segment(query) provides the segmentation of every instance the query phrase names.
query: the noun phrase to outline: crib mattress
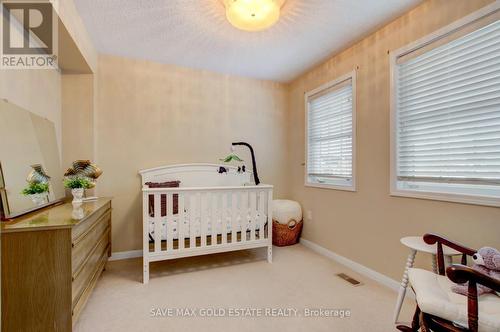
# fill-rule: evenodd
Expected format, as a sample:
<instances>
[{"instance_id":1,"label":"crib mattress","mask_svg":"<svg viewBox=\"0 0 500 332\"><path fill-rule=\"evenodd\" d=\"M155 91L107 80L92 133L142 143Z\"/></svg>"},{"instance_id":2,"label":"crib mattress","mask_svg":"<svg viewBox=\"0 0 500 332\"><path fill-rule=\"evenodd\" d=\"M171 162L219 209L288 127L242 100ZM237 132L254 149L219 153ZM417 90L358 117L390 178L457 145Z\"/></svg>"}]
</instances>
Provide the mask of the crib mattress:
<instances>
[{"instance_id":1,"label":"crib mattress","mask_svg":"<svg viewBox=\"0 0 500 332\"><path fill-rule=\"evenodd\" d=\"M237 216L235 221L233 221L231 215L232 211L228 209L225 214L226 233L231 233L234 227L236 232L247 231L252 229L259 230L260 228L261 215L257 210L252 213L250 209L247 214L242 219L241 214ZM184 225L183 229L185 238L190 238L194 231L194 237L201 237L201 217L197 213L192 222L191 220L189 211L184 212ZM214 218L208 211L206 221L207 235L212 234L212 228L213 226L212 219L216 220L215 221L216 232L219 236L223 231L222 218L219 212ZM178 239L179 235L179 214L173 216L173 220L169 223L172 227L173 239ZM166 240L167 236L166 217L161 217L161 240ZM149 219L149 234L154 240L155 236L155 220L151 216ZM256 216L255 221L251 219L254 214ZM265 213L262 218L268 219Z\"/></svg>"}]
</instances>

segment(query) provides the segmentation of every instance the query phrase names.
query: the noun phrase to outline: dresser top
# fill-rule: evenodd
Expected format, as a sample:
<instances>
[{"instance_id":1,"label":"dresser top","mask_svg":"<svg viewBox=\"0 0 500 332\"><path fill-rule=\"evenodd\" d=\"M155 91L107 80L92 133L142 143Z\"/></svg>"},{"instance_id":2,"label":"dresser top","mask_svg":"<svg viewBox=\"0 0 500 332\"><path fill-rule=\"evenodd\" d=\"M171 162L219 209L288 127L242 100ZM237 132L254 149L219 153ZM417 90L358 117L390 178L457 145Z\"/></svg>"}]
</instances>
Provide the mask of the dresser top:
<instances>
[{"instance_id":1,"label":"dresser top","mask_svg":"<svg viewBox=\"0 0 500 332\"><path fill-rule=\"evenodd\" d=\"M46 208L36 212L31 213L27 215L16 218L14 220L1 223L1 231L4 233L22 231L29 231L64 228L70 228L78 224L86 219L94 213L112 201L110 198L99 198L96 200L82 203L78 211L75 211L73 205L69 202ZM73 218L78 215L78 219Z\"/></svg>"}]
</instances>

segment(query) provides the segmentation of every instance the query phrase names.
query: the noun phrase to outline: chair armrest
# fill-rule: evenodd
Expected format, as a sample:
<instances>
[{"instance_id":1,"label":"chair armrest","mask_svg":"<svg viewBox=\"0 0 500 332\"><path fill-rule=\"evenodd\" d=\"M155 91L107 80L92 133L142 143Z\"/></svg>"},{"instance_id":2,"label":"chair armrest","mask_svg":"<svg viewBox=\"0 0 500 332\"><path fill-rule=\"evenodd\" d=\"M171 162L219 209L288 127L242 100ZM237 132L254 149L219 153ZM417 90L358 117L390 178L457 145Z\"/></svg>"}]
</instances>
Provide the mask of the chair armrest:
<instances>
[{"instance_id":1,"label":"chair armrest","mask_svg":"<svg viewBox=\"0 0 500 332\"><path fill-rule=\"evenodd\" d=\"M457 251L462 253L462 257L461 262L464 266L467 264L467 255L471 256L475 254L476 250L469 248L457 243L451 241L439 235L431 233L423 235L424 242L428 244L432 245L437 243L437 255L438 271L440 275L445 275L445 268L443 250L443 245L444 245Z\"/></svg>"},{"instance_id":2,"label":"chair armrest","mask_svg":"<svg viewBox=\"0 0 500 332\"><path fill-rule=\"evenodd\" d=\"M480 284L490 288L497 292L500 292L500 281L480 272L469 267L464 265L454 264L446 269L448 278L452 281L456 283L463 283L472 281L476 283L476 284Z\"/></svg>"},{"instance_id":3,"label":"chair armrest","mask_svg":"<svg viewBox=\"0 0 500 332\"><path fill-rule=\"evenodd\" d=\"M431 233L428 233L423 236L424 242L431 245L438 243L442 243L441 244L451 248L462 253L470 256L474 255L477 251L473 249L464 246L455 242L453 242L439 235Z\"/></svg>"},{"instance_id":4,"label":"chair armrest","mask_svg":"<svg viewBox=\"0 0 500 332\"><path fill-rule=\"evenodd\" d=\"M446 272L449 279L454 282L459 283L463 283L468 282L467 301L468 327L468 331L474 332L478 331L479 310L478 309L478 297L477 284L481 284L494 290L500 293L500 281L499 281L488 276L467 266L456 264L458 265L453 265L447 268Z\"/></svg>"}]
</instances>

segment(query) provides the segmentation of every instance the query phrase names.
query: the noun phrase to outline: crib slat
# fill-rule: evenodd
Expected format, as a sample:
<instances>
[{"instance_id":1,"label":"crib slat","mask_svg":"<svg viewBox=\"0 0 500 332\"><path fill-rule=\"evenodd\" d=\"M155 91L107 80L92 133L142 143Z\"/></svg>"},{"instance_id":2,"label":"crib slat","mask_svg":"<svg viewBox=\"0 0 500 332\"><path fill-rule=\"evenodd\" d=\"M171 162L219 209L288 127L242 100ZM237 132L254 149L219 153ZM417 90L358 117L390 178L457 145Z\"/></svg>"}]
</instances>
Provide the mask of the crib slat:
<instances>
[{"instance_id":1,"label":"crib slat","mask_svg":"<svg viewBox=\"0 0 500 332\"><path fill-rule=\"evenodd\" d=\"M195 227L196 213L197 197L200 195L198 194L194 195L190 195L189 207L189 232L190 236L189 241L189 248L193 248L196 247L196 238Z\"/></svg>"},{"instance_id":2,"label":"crib slat","mask_svg":"<svg viewBox=\"0 0 500 332\"><path fill-rule=\"evenodd\" d=\"M166 218L167 222L166 221L167 231L167 250L169 251L173 250L173 229L174 225L173 216L173 194L168 192L167 197L167 214Z\"/></svg>"},{"instance_id":3,"label":"crib slat","mask_svg":"<svg viewBox=\"0 0 500 332\"><path fill-rule=\"evenodd\" d=\"M237 215L238 193L236 192L231 192L231 204L232 209L231 226L232 233L231 238L231 243L236 243L237 241L237 225L236 221L237 219Z\"/></svg>"},{"instance_id":4,"label":"crib slat","mask_svg":"<svg viewBox=\"0 0 500 332\"><path fill-rule=\"evenodd\" d=\"M259 199L258 210L259 216L258 220L259 224L259 240L263 240L264 239L265 225L265 209L264 211L265 205L265 191L260 191L258 194Z\"/></svg>"},{"instance_id":5,"label":"crib slat","mask_svg":"<svg viewBox=\"0 0 500 332\"><path fill-rule=\"evenodd\" d=\"M156 252L160 252L161 250L161 243L162 227L161 206L161 194L154 193L154 227L155 231L154 242L154 251Z\"/></svg>"},{"instance_id":6,"label":"crib slat","mask_svg":"<svg viewBox=\"0 0 500 332\"><path fill-rule=\"evenodd\" d=\"M217 232L218 220L217 215L219 211L218 210L218 203L220 194L218 192L212 194L211 207L211 216L210 220L211 226L211 246L217 245Z\"/></svg>"},{"instance_id":7,"label":"crib slat","mask_svg":"<svg viewBox=\"0 0 500 332\"><path fill-rule=\"evenodd\" d=\"M249 215L251 224L250 225L250 239L251 241L255 241L256 237L255 231L257 222L257 215L256 211L257 209L256 205L257 197L256 198L257 192L255 191L251 191L250 194L250 208Z\"/></svg>"},{"instance_id":8,"label":"crib slat","mask_svg":"<svg viewBox=\"0 0 500 332\"><path fill-rule=\"evenodd\" d=\"M200 219L201 223L200 227L201 239L201 247L206 247L207 237L207 206L208 206L207 202L209 193L205 193L207 194L202 194L200 197L201 200L200 205Z\"/></svg>"},{"instance_id":9,"label":"crib slat","mask_svg":"<svg viewBox=\"0 0 500 332\"><path fill-rule=\"evenodd\" d=\"M241 230L241 241L246 243L247 239L247 234L248 212L248 191L241 192L241 201L239 215L239 219Z\"/></svg>"},{"instance_id":10,"label":"crib slat","mask_svg":"<svg viewBox=\"0 0 500 332\"><path fill-rule=\"evenodd\" d=\"M184 212L185 208L185 194L180 193L178 196L178 246L179 250L180 250L184 249L185 245L185 239L184 220L185 216Z\"/></svg>"},{"instance_id":11,"label":"crib slat","mask_svg":"<svg viewBox=\"0 0 500 332\"><path fill-rule=\"evenodd\" d=\"M222 201L221 206L222 209L220 215L221 213L221 244L223 244L223 245L227 243L227 219L226 221L227 215L227 197L226 193L223 193L221 197Z\"/></svg>"},{"instance_id":12,"label":"crib slat","mask_svg":"<svg viewBox=\"0 0 500 332\"><path fill-rule=\"evenodd\" d=\"M267 231L266 238L268 238L270 243L272 240L272 226L273 222L272 215L273 214L272 210L272 206L273 194L272 190L269 190L267 193L268 198L267 213Z\"/></svg>"}]
</instances>

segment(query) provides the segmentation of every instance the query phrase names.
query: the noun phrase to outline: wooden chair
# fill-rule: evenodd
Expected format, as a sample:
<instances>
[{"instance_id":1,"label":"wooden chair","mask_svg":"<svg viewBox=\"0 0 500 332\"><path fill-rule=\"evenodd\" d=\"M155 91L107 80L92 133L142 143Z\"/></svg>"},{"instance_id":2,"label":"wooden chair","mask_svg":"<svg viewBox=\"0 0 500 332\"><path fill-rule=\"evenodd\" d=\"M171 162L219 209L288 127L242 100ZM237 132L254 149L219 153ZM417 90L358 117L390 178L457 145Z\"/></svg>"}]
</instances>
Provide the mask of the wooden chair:
<instances>
[{"instance_id":1,"label":"wooden chair","mask_svg":"<svg viewBox=\"0 0 500 332\"><path fill-rule=\"evenodd\" d=\"M467 256L473 256L477 251L448 240L435 234L425 234L424 241L428 244L437 244L438 275L426 270L414 269L409 270L410 282L416 294L417 306L412 322L411 327L402 325L396 326L399 331L436 331L467 332L500 331L500 298L494 294L485 294L478 298L477 291L477 284L482 284L500 293L500 282L467 266ZM446 269L446 277L443 250L443 246L447 246L462 253L461 264L454 264ZM468 282L468 297L450 292L452 283L463 283Z\"/></svg>"}]
</instances>

